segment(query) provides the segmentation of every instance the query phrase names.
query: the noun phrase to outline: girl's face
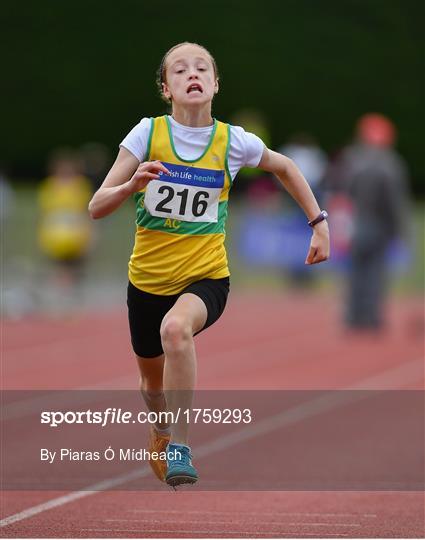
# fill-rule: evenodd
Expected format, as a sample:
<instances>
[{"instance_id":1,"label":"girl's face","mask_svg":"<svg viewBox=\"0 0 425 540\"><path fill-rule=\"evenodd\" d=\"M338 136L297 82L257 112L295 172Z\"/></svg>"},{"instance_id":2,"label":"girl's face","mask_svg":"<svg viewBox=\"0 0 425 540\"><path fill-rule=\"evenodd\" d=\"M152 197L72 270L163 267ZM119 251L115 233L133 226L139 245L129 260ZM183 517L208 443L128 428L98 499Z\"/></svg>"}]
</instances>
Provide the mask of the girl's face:
<instances>
[{"instance_id":1,"label":"girl's face","mask_svg":"<svg viewBox=\"0 0 425 540\"><path fill-rule=\"evenodd\" d=\"M203 105L212 101L213 97L218 91L218 82L210 56L205 50L195 45L184 45L172 51L166 59L165 72L165 82L163 84L163 93L165 97L172 101L173 105L189 106L198 105Z\"/></svg>"}]
</instances>

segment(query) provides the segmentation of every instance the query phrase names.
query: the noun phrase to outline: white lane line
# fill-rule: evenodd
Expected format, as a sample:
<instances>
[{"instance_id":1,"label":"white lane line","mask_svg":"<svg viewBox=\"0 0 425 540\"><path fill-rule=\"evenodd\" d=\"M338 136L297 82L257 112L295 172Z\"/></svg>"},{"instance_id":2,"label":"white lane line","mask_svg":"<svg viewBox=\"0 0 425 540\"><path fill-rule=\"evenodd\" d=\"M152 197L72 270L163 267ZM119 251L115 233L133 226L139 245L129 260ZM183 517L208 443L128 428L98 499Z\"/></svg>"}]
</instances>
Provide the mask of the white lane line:
<instances>
[{"instance_id":1,"label":"white lane line","mask_svg":"<svg viewBox=\"0 0 425 540\"><path fill-rule=\"evenodd\" d=\"M16 514L6 517L0 521L0 527L4 527L17 522L31 517L46 511L103 491L107 490L146 476L150 473L150 469L147 465L146 467L133 471L127 474L122 475L88 486L86 490L82 491L76 491L50 500L44 503L31 507Z\"/></svg>"},{"instance_id":2,"label":"white lane line","mask_svg":"<svg viewBox=\"0 0 425 540\"><path fill-rule=\"evenodd\" d=\"M360 392L332 391L323 395L294 407L290 409L264 419L249 427L238 431L206 444L194 450L198 459L219 451L241 443L253 438L280 428L289 426L308 418L314 417L338 407L366 399L374 395L369 392ZM414 361L404 365L411 367L413 364L416 369L408 369L403 382L408 384L417 379L418 371L416 368L418 365L418 361ZM383 373L381 379L387 380L388 379L392 380L394 371L400 379L402 374L398 366L395 368ZM376 375L353 385L352 389L359 387L367 386L370 379L376 380ZM420 361L421 372L422 370L422 361Z\"/></svg>"},{"instance_id":3,"label":"white lane line","mask_svg":"<svg viewBox=\"0 0 425 540\"><path fill-rule=\"evenodd\" d=\"M353 392L349 393L343 391L339 392L331 392L265 419L253 425L223 437L219 440L212 441L194 449L197 459L204 457L236 445L265 433L293 424L331 410L337 407L365 399L371 395L367 392ZM85 491L76 491L64 496L59 497L7 517L0 521L0 528L33 516L45 511L68 503L73 501L129 482L138 479L147 475L149 471L148 467L139 469L127 474L111 478L87 487ZM417 379L417 370L409 369L404 377L403 384L408 384ZM393 377L394 370L401 377L399 366L383 373L381 377L384 381ZM357 386L363 387L367 385L370 378L361 381ZM404 365L406 366L417 365L417 360ZM371 378L375 381L375 376Z\"/></svg>"},{"instance_id":4,"label":"white lane line","mask_svg":"<svg viewBox=\"0 0 425 540\"><path fill-rule=\"evenodd\" d=\"M212 515L229 514L233 515L236 514L250 516L275 516L294 517L298 516L305 517L344 517L357 518L361 517L370 518L376 518L378 514L364 513L323 513L317 512L313 513L307 512L258 512L222 510L185 510L185 514L214 514ZM177 514L181 514L182 510L169 510L159 509L155 510L149 509L132 509L128 512L141 513L154 513Z\"/></svg>"},{"instance_id":5,"label":"white lane line","mask_svg":"<svg viewBox=\"0 0 425 540\"><path fill-rule=\"evenodd\" d=\"M211 536L218 539L218 535L230 536L235 535L241 535L251 537L262 537L287 535L294 538L294 531L265 531L259 532L234 530L229 532L228 530L220 531L210 531L212 532L196 530L178 530L174 529L170 530L158 529L107 529L85 528L80 530L80 532L86 531L89 532L106 532L110 533L125 532L144 534L148 533L153 534L172 534L173 538L177 534L188 534L192 539L194 535ZM332 536L333 537L346 537L350 534L338 533L330 533L326 531L322 531L318 534L305 532L299 533L303 536L310 536L324 538Z\"/></svg>"},{"instance_id":6,"label":"white lane line","mask_svg":"<svg viewBox=\"0 0 425 540\"><path fill-rule=\"evenodd\" d=\"M177 521L173 520L143 519L132 519L118 518L116 519L102 519L101 522L109 522L132 523L171 524L179 525L180 524L186 525L187 524L199 524L203 525L226 524L231 525L235 521L223 520L206 521L204 520L185 520ZM359 527L362 525L358 523L343 523L321 522L288 522L284 521L278 522L261 522L257 521L255 525L266 524L269 526L278 526L282 525L293 526L310 526L321 527L325 526L330 527Z\"/></svg>"},{"instance_id":7,"label":"white lane line","mask_svg":"<svg viewBox=\"0 0 425 540\"><path fill-rule=\"evenodd\" d=\"M400 364L384 372L373 375L361 381L352 384L340 390L372 390L384 391L389 389L392 390L403 390L403 388L415 382L422 382L425 372L423 357L415 360ZM423 388L419 388L416 390L423 390Z\"/></svg>"}]
</instances>

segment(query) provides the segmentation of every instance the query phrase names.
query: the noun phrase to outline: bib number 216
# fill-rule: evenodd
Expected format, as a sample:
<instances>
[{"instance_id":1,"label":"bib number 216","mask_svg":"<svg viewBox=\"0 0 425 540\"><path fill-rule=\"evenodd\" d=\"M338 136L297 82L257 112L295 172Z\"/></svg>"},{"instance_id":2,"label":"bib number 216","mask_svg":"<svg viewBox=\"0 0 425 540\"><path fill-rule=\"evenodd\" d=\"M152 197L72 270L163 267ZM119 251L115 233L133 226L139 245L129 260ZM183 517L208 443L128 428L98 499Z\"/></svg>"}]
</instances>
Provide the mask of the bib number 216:
<instances>
[{"instance_id":1,"label":"bib number 216","mask_svg":"<svg viewBox=\"0 0 425 540\"><path fill-rule=\"evenodd\" d=\"M185 188L179 191L168 185L161 185L158 190L159 195L165 194L165 197L156 204L155 209L158 212L164 212L171 215L173 211L178 213L182 217L186 215L187 209L194 217L200 217L204 215L208 207L208 201L210 194L205 191L196 191L194 194L189 192L189 189ZM189 196L193 194L193 198Z\"/></svg>"}]
</instances>

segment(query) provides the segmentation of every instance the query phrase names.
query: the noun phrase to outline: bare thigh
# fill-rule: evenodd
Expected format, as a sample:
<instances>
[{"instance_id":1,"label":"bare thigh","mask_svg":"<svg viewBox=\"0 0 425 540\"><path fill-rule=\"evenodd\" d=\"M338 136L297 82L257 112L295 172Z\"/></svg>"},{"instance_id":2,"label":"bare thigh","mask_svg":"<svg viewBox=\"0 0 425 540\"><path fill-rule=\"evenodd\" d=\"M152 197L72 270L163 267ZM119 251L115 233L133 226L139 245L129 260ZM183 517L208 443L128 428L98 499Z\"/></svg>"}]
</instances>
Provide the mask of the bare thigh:
<instances>
[{"instance_id":1,"label":"bare thigh","mask_svg":"<svg viewBox=\"0 0 425 540\"><path fill-rule=\"evenodd\" d=\"M203 301L197 295L190 293L185 293L179 297L173 307L167 313L164 317L161 326L162 330L173 325L177 321L178 325L187 327L193 335L203 328L207 319L207 309ZM143 390L160 391L163 387L163 374L166 355L162 354L156 357L150 357L148 358L135 355L138 365L141 377L141 386Z\"/></svg>"},{"instance_id":2,"label":"bare thigh","mask_svg":"<svg viewBox=\"0 0 425 540\"><path fill-rule=\"evenodd\" d=\"M189 329L192 335L202 330L207 320L208 315L206 306L202 299L192 293L184 293L179 297L174 305L166 314L163 319L161 326L161 334L163 334L165 328L171 324L176 322L178 325Z\"/></svg>"}]
</instances>

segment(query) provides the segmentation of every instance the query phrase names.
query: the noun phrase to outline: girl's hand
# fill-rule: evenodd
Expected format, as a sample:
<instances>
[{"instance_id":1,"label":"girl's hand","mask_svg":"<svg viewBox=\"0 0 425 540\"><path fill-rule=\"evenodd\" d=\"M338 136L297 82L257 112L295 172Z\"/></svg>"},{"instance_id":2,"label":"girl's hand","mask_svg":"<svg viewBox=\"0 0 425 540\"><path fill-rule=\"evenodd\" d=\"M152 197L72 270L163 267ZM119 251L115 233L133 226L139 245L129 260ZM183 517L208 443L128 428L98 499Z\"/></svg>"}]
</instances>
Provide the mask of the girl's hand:
<instances>
[{"instance_id":1,"label":"girl's hand","mask_svg":"<svg viewBox=\"0 0 425 540\"><path fill-rule=\"evenodd\" d=\"M308 254L305 263L309 265L319 263L325 261L329 259L330 253L329 228L327 222L324 220L313 227L313 233Z\"/></svg>"},{"instance_id":2,"label":"girl's hand","mask_svg":"<svg viewBox=\"0 0 425 540\"><path fill-rule=\"evenodd\" d=\"M144 189L151 180L160 178L159 172L163 172L165 174L170 175L170 173L166 167L159 161L155 161L149 162L144 162L140 164L135 172L128 182L127 182L125 187L129 194L132 194L140 191Z\"/></svg>"}]
</instances>

